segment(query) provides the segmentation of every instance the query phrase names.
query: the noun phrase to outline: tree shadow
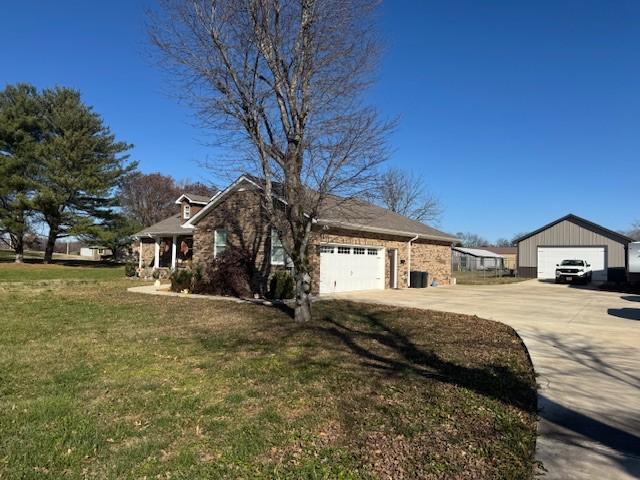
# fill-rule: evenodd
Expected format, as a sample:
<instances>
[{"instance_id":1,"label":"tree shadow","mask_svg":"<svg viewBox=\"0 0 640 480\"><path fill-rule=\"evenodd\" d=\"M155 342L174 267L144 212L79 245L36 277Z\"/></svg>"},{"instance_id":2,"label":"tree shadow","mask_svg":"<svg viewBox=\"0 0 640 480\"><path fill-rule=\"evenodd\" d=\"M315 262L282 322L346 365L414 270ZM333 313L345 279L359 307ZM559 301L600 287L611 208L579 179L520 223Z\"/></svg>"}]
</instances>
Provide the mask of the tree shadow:
<instances>
[{"instance_id":1,"label":"tree shadow","mask_svg":"<svg viewBox=\"0 0 640 480\"><path fill-rule=\"evenodd\" d=\"M609 425L594 418L561 405L541 394L539 398L539 414L541 418L560 428L559 430L552 429L544 434L549 438L559 441L564 444L578 446L582 448L591 449L592 445L586 444L584 440L595 442L624 455L609 455L605 452L600 451L632 475L640 475L640 437L634 434Z\"/></svg>"},{"instance_id":2,"label":"tree shadow","mask_svg":"<svg viewBox=\"0 0 640 480\"><path fill-rule=\"evenodd\" d=\"M414 344L409 337L383 320L378 314L362 312L361 319L371 330L351 327L331 314L323 316L323 322L313 327L318 331L336 338L353 353L361 358L363 366L391 375L404 374L408 373L426 379L434 379L471 390L534 414L536 410L536 388L534 378L527 379L503 365L491 363L481 367L469 367L446 360L433 352L421 348Z\"/></svg>"},{"instance_id":3,"label":"tree shadow","mask_svg":"<svg viewBox=\"0 0 640 480\"><path fill-rule=\"evenodd\" d=\"M629 320L640 321L640 309L634 308L610 308L606 311L609 315Z\"/></svg>"},{"instance_id":4,"label":"tree shadow","mask_svg":"<svg viewBox=\"0 0 640 480\"><path fill-rule=\"evenodd\" d=\"M625 296L621 296L621 299L628 301L636 302L640 302L640 295L623 295Z\"/></svg>"}]
</instances>

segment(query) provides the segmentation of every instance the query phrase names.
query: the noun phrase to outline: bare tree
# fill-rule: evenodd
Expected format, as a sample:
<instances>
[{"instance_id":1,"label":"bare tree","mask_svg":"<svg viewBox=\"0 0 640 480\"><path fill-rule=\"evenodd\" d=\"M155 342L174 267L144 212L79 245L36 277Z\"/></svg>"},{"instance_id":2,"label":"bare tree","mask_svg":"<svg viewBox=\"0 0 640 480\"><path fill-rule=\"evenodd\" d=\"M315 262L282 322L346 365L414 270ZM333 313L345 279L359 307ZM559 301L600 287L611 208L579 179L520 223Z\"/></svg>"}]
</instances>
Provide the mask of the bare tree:
<instances>
[{"instance_id":1,"label":"bare tree","mask_svg":"<svg viewBox=\"0 0 640 480\"><path fill-rule=\"evenodd\" d=\"M177 208L174 203L180 193L173 178L159 173L144 174L138 172L128 177L123 183L120 194L120 202L126 215L143 226L147 227L167 217L172 213L177 212Z\"/></svg>"},{"instance_id":2,"label":"bare tree","mask_svg":"<svg viewBox=\"0 0 640 480\"><path fill-rule=\"evenodd\" d=\"M379 56L379 45L375 34L374 15L378 0L164 0L160 15L151 16L151 37L167 67L181 81L183 96L196 110L204 125L215 129L219 139L245 152L241 166L260 176L264 182L263 210L267 219L280 234L285 249L293 263L296 288L295 320L306 321L311 317L309 245L313 223L326 199L337 196L348 199L363 194L375 183L378 165L386 159L385 135L393 125L379 120L377 112L362 103L362 92L369 84ZM274 203L272 197L276 181L282 203Z\"/></svg>"},{"instance_id":3,"label":"bare tree","mask_svg":"<svg viewBox=\"0 0 640 480\"><path fill-rule=\"evenodd\" d=\"M512 241L508 239L504 238L500 238L498 239L497 239L493 246L498 247L509 247L514 246Z\"/></svg>"},{"instance_id":4,"label":"bare tree","mask_svg":"<svg viewBox=\"0 0 640 480\"><path fill-rule=\"evenodd\" d=\"M422 178L393 167L382 174L380 187L377 193L380 203L390 210L418 221L439 224L442 216L442 210L440 200L428 190Z\"/></svg>"},{"instance_id":5,"label":"bare tree","mask_svg":"<svg viewBox=\"0 0 640 480\"><path fill-rule=\"evenodd\" d=\"M631 228L627 233L627 235L635 241L640 241L640 221L636 221L636 222L632 224Z\"/></svg>"},{"instance_id":6,"label":"bare tree","mask_svg":"<svg viewBox=\"0 0 640 480\"><path fill-rule=\"evenodd\" d=\"M483 237L479 235L469 232L457 232L456 237L460 240L459 244L463 247L473 248L478 247L489 245L489 242Z\"/></svg>"}]
</instances>

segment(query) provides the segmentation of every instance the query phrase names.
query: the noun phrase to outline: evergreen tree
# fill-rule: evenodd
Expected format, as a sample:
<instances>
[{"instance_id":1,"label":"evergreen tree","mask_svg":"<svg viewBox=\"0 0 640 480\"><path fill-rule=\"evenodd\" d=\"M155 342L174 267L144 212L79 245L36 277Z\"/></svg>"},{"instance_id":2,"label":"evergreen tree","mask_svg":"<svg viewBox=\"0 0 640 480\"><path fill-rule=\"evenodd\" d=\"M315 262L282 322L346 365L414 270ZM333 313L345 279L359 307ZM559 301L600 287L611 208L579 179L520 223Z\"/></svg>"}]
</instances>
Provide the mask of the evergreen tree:
<instances>
[{"instance_id":1,"label":"evergreen tree","mask_svg":"<svg viewBox=\"0 0 640 480\"><path fill-rule=\"evenodd\" d=\"M40 103L37 91L33 86L26 84L8 85L0 94L0 233L9 235L11 245L14 249L16 262L20 263L23 259L25 235L29 228L29 218L32 212L32 204L31 199L37 186L35 178L38 169L37 150L42 137L42 119L40 113Z\"/></svg>"},{"instance_id":2,"label":"evergreen tree","mask_svg":"<svg viewBox=\"0 0 640 480\"><path fill-rule=\"evenodd\" d=\"M58 238L72 234L77 236L90 229L94 230L101 222L112 218L112 210L116 205L114 192L126 175L135 168L135 163L128 161L129 156L125 154L133 145L116 141L109 128L105 126L101 117L90 107L82 103L79 91L67 88L58 87L44 90L42 96L45 134L39 149L41 164L38 190L33 202L49 230L44 260L46 264L51 261L55 243Z\"/></svg>"}]
</instances>

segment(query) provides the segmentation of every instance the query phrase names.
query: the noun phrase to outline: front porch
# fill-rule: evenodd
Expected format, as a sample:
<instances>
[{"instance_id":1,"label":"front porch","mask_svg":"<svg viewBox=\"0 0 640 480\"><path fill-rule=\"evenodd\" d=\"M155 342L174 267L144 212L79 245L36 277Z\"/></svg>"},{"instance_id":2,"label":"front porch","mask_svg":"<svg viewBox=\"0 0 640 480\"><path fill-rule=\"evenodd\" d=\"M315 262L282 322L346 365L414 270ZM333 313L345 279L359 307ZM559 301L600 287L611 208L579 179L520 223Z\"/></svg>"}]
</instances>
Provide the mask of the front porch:
<instances>
[{"instance_id":1,"label":"front porch","mask_svg":"<svg viewBox=\"0 0 640 480\"><path fill-rule=\"evenodd\" d=\"M159 234L157 235L148 235L144 237L140 237L139 252L139 271L141 272L147 269L159 269L174 270L180 268L191 267L193 259L193 235L175 235Z\"/></svg>"}]
</instances>

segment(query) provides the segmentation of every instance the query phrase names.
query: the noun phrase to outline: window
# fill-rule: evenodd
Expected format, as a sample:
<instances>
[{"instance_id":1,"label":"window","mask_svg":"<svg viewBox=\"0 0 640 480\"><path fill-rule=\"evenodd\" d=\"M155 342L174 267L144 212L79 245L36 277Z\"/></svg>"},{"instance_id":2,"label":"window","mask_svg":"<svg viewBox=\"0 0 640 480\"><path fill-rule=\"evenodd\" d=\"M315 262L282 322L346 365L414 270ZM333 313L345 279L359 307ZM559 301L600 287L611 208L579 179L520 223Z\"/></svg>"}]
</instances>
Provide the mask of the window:
<instances>
[{"instance_id":1,"label":"window","mask_svg":"<svg viewBox=\"0 0 640 480\"><path fill-rule=\"evenodd\" d=\"M278 233L276 229L271 229L271 265L285 265L285 255L284 248Z\"/></svg>"},{"instance_id":2,"label":"window","mask_svg":"<svg viewBox=\"0 0 640 480\"><path fill-rule=\"evenodd\" d=\"M214 257L216 257L225 251L227 242L227 234L226 230L222 229L216 229L214 232Z\"/></svg>"},{"instance_id":3,"label":"window","mask_svg":"<svg viewBox=\"0 0 640 480\"><path fill-rule=\"evenodd\" d=\"M320 253L334 253L334 247L330 246L329 246L324 245L320 246Z\"/></svg>"},{"instance_id":4,"label":"window","mask_svg":"<svg viewBox=\"0 0 640 480\"><path fill-rule=\"evenodd\" d=\"M378 254L378 250L376 249L369 248L367 253L369 254L367 255L376 255Z\"/></svg>"},{"instance_id":5,"label":"window","mask_svg":"<svg viewBox=\"0 0 640 480\"><path fill-rule=\"evenodd\" d=\"M184 205L183 214L184 219L189 219L190 217L190 205L186 204L188 205Z\"/></svg>"},{"instance_id":6,"label":"window","mask_svg":"<svg viewBox=\"0 0 640 480\"><path fill-rule=\"evenodd\" d=\"M353 250L353 254L356 255L364 255L366 250L365 248L358 247L354 247Z\"/></svg>"},{"instance_id":7,"label":"window","mask_svg":"<svg viewBox=\"0 0 640 480\"><path fill-rule=\"evenodd\" d=\"M350 254L351 252L351 251L350 247L338 247L338 254Z\"/></svg>"}]
</instances>

